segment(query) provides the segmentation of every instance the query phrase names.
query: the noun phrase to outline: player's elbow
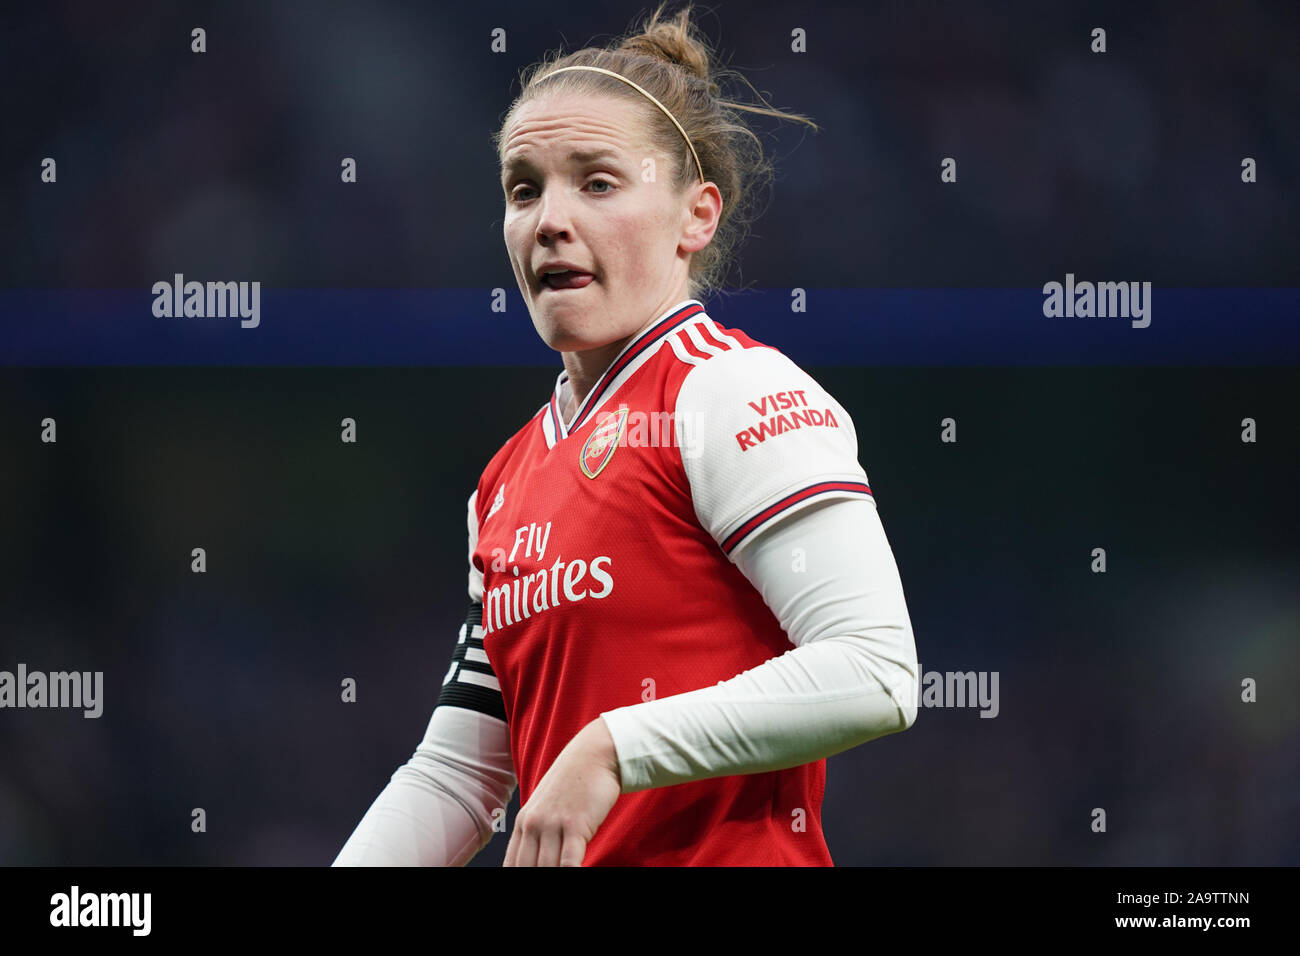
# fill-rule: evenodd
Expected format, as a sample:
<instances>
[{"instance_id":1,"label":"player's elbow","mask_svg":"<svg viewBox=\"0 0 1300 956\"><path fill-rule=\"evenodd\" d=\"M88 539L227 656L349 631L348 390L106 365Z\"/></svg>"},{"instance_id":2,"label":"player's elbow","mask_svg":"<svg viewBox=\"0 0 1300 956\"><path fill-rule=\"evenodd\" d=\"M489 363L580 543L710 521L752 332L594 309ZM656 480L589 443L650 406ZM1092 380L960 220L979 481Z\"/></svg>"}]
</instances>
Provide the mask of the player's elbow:
<instances>
[{"instance_id":1,"label":"player's elbow","mask_svg":"<svg viewBox=\"0 0 1300 956\"><path fill-rule=\"evenodd\" d=\"M914 725L919 709L920 685L919 664L912 638L910 625L906 629L906 640L902 645L906 650L895 659L890 661L885 678L883 682L897 711L898 722L894 732L900 732L909 729Z\"/></svg>"},{"instance_id":2,"label":"player's elbow","mask_svg":"<svg viewBox=\"0 0 1300 956\"><path fill-rule=\"evenodd\" d=\"M910 729L914 724L919 710L920 686L919 664L914 655L908 663L898 669L898 680L896 684L895 702L899 709L902 723L899 731Z\"/></svg>"},{"instance_id":3,"label":"player's elbow","mask_svg":"<svg viewBox=\"0 0 1300 956\"><path fill-rule=\"evenodd\" d=\"M901 722L899 729L900 732L911 728L915 722L918 710L918 704L915 693L904 699L896 698L896 703L899 709Z\"/></svg>"},{"instance_id":4,"label":"player's elbow","mask_svg":"<svg viewBox=\"0 0 1300 956\"><path fill-rule=\"evenodd\" d=\"M909 730L916 721L920 699L919 664L911 622L904 610L891 620L880 623L859 635L856 640L845 639L845 645L855 652L854 670L871 700L867 708L871 736L882 736Z\"/></svg>"},{"instance_id":5,"label":"player's elbow","mask_svg":"<svg viewBox=\"0 0 1300 956\"><path fill-rule=\"evenodd\" d=\"M898 635L888 641L888 649L858 637L838 639L843 655L841 660L844 672L853 675L851 679L855 691L852 708L855 739L859 743L907 730L915 723L919 702L918 665L913 650L904 650Z\"/></svg>"},{"instance_id":6,"label":"player's elbow","mask_svg":"<svg viewBox=\"0 0 1300 956\"><path fill-rule=\"evenodd\" d=\"M437 791L456 804L473 820L481 838L480 849L503 825L505 809L513 794L516 784L513 774L506 771L461 761L422 744L407 763L400 767L395 775L416 781L427 790Z\"/></svg>"}]
</instances>

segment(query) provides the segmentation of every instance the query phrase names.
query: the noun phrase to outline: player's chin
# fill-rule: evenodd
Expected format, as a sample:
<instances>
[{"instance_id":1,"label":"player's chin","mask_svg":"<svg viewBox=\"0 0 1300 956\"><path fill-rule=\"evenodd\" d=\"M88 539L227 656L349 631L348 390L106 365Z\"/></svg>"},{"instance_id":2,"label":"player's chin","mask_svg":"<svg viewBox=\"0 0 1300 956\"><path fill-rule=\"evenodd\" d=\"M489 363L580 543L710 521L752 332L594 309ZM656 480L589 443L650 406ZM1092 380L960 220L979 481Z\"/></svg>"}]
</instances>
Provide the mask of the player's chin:
<instances>
[{"instance_id":1,"label":"player's chin","mask_svg":"<svg viewBox=\"0 0 1300 956\"><path fill-rule=\"evenodd\" d=\"M547 346L557 351L580 351L606 344L599 340L601 330L590 327L591 319L597 312L569 294L575 292L580 294L590 289L590 285L581 290L549 290L534 300L534 324L540 336Z\"/></svg>"},{"instance_id":2,"label":"player's chin","mask_svg":"<svg viewBox=\"0 0 1300 956\"><path fill-rule=\"evenodd\" d=\"M597 347L603 343L594 343L585 336L574 334L568 330L553 330L549 332L542 332L541 336L546 345L557 352L576 352L585 351Z\"/></svg>"}]
</instances>

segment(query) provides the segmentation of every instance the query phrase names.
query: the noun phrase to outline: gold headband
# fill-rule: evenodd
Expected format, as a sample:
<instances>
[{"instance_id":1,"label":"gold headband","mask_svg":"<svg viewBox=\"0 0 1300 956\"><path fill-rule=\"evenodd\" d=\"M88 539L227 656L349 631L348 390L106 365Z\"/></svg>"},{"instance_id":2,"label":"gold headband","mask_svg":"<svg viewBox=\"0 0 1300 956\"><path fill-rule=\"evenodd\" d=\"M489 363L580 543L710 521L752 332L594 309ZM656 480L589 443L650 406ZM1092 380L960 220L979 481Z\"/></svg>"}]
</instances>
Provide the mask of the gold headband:
<instances>
[{"instance_id":1,"label":"gold headband","mask_svg":"<svg viewBox=\"0 0 1300 956\"><path fill-rule=\"evenodd\" d=\"M701 183L705 182L701 163L694 147L682 126L665 106L645 89L626 77L616 72L595 66L575 65L556 69L547 74L542 79L570 70L588 70L612 76L635 88L652 102L665 114L681 133L695 160Z\"/></svg>"}]
</instances>

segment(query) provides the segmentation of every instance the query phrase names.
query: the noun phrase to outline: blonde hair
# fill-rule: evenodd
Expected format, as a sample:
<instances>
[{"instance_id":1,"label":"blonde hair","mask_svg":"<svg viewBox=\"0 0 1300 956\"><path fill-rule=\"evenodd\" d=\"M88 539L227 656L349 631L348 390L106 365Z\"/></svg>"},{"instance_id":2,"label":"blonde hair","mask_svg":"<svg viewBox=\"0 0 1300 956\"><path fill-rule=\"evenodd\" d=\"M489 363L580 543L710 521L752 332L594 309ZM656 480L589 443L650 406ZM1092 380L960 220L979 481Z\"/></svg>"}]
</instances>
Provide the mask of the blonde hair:
<instances>
[{"instance_id":1,"label":"blonde hair","mask_svg":"<svg viewBox=\"0 0 1300 956\"><path fill-rule=\"evenodd\" d=\"M544 95L570 93L610 95L640 104L650 145L674 159L672 185L680 191L698 180L697 157L705 180L715 182L723 199L719 224L710 243L690 257L690 297L702 299L719 289L756 214L758 193L772 181L773 169L763 154L761 142L739 114L746 112L799 122L818 129L808 117L763 106L754 106L722 98L720 83L733 78L754 89L738 72L715 65L710 47L690 20L690 4L669 20L663 17L663 2L638 30L604 47L587 47L568 55L555 51L521 73L522 91L512 103L493 139L500 163L505 134L521 105ZM676 125L639 91L621 80L588 70L571 70L553 78L549 75L560 68L577 65L598 67L618 73L643 88L676 120Z\"/></svg>"}]
</instances>

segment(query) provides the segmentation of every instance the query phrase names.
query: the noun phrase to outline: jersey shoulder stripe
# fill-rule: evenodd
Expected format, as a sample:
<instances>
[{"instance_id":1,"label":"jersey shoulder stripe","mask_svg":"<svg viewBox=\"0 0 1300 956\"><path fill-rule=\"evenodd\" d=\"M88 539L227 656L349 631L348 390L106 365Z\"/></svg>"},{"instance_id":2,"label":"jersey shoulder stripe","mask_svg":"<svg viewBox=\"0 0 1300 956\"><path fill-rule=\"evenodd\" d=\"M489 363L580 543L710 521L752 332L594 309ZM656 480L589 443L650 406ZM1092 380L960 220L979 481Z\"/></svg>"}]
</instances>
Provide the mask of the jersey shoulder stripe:
<instances>
[{"instance_id":1,"label":"jersey shoulder stripe","mask_svg":"<svg viewBox=\"0 0 1300 956\"><path fill-rule=\"evenodd\" d=\"M688 366L699 365L711 358L733 351L754 348L768 348L736 330L726 330L716 324L710 317L700 316L698 320L680 329L665 338L672 352L680 362Z\"/></svg>"}]
</instances>

